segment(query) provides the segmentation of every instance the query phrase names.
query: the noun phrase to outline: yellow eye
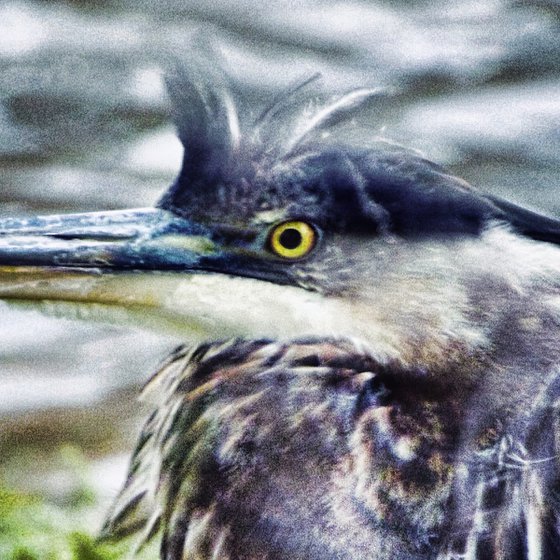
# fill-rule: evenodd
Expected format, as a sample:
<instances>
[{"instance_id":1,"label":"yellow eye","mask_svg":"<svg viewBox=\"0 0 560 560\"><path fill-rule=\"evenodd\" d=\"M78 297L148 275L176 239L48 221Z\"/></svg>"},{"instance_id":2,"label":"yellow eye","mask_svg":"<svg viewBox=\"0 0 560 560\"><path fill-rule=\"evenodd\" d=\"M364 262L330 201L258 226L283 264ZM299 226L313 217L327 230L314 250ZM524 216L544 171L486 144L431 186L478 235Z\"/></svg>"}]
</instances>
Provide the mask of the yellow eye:
<instances>
[{"instance_id":1,"label":"yellow eye","mask_svg":"<svg viewBox=\"0 0 560 560\"><path fill-rule=\"evenodd\" d=\"M298 221L288 221L278 225L270 232L269 243L270 249L278 256L289 259L296 259L301 258L308 254L314 248L316 241L316 233L313 227L306 222Z\"/></svg>"}]
</instances>

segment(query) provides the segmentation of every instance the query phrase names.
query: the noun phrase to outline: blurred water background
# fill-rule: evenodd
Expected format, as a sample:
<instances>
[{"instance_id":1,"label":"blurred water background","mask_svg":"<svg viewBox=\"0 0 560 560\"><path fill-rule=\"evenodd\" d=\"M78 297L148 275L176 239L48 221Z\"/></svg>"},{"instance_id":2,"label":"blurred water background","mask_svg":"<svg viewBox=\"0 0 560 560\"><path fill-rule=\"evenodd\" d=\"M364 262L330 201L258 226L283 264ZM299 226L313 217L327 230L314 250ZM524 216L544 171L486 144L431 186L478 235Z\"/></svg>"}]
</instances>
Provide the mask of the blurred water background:
<instances>
[{"instance_id":1,"label":"blurred water background","mask_svg":"<svg viewBox=\"0 0 560 560\"><path fill-rule=\"evenodd\" d=\"M320 70L326 93L358 86L391 86L396 92L379 112L371 111L371 131L418 149L482 189L560 217L560 2L556 0L473 0L450 2L431 0L323 0L258 2L253 0L2 0L0 7L0 216L137 207L153 204L174 177L182 154L170 123L161 70L172 56L189 57L189 45L199 37L211 37L221 48L237 87L256 108L296 80ZM169 350L179 342L175 337L134 328L45 317L36 311L0 304L0 483L42 495L62 504L85 477L95 496L95 512L101 513L120 483L142 411L134 399L138 389ZM84 468L75 476L76 455Z\"/></svg>"}]
</instances>

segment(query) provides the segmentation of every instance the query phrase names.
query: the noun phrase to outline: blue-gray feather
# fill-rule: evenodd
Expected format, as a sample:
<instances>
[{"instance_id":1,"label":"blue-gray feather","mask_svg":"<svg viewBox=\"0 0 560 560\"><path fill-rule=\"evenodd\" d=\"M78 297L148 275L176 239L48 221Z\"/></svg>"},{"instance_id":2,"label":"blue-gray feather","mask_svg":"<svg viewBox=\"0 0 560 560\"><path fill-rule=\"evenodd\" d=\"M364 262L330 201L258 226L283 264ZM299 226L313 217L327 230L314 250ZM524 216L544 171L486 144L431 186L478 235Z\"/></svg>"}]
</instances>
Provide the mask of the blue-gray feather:
<instances>
[{"instance_id":1,"label":"blue-gray feather","mask_svg":"<svg viewBox=\"0 0 560 560\"><path fill-rule=\"evenodd\" d=\"M260 209L264 201L271 206L291 203L292 207L299 205L301 217L317 220L321 226L338 230L376 233L383 231L405 236L464 234L477 235L493 222L502 221L530 238L560 244L560 221L531 212L496 197L483 194L437 165L408 150L385 149L384 145L360 147L341 129L334 129L335 138L323 139L323 133L332 126L351 120L381 94L376 90L356 90L325 103L318 103L318 94L311 89L319 76L313 76L287 91L255 119L251 113L238 114L234 100L223 74L194 66L174 72L168 83L174 109L174 117L184 149L183 165L177 180L160 202L160 206L183 215L203 214L202 206L211 207L226 219L232 200L243 199L245 215Z\"/></svg>"}]
</instances>

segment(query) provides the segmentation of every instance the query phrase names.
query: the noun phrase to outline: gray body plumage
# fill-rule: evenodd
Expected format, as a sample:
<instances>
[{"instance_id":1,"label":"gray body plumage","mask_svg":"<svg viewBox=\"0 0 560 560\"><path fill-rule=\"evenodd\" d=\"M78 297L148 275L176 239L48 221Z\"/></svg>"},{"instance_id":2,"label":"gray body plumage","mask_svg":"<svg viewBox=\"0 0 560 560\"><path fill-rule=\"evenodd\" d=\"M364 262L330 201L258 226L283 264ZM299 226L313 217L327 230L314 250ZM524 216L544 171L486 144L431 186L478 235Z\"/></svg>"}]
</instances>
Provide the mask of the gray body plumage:
<instances>
[{"instance_id":1,"label":"gray body plumage","mask_svg":"<svg viewBox=\"0 0 560 560\"><path fill-rule=\"evenodd\" d=\"M160 538L162 560L212 559L405 560L552 560L560 557L559 516L560 223L480 192L415 153L380 142L358 142L348 120L380 92L359 89L324 105L313 104L307 81L256 117L239 114L222 78L209 76L196 67L169 85L185 155L180 176L152 212L109 217L100 230L98 218L74 217L69 230L47 219L27 227L25 235L36 236L39 225L48 240L38 264L98 273L114 280L153 273L166 295L140 284L118 303L157 306L168 316L193 318L216 340L236 331L246 337L176 351L149 384L145 394L155 403L132 460L128 479L109 517L103 533L117 537L137 532L140 541ZM289 259L273 250L274 228L295 222L304 224L313 241L301 258ZM4 248L0 238L0 262L15 266L38 261L35 246L21 237L15 244L8 239ZM74 300L116 301L94 280ZM151 221L140 228L122 230L139 215ZM117 220L122 233L108 241L110 225ZM44 288L19 284L19 295ZM15 227L5 222L0 233L7 237ZM71 240L72 251L59 248Z\"/></svg>"},{"instance_id":2,"label":"gray body plumage","mask_svg":"<svg viewBox=\"0 0 560 560\"><path fill-rule=\"evenodd\" d=\"M151 382L147 393L158 396L156 410L144 429L128 481L105 530L124 533L148 512L145 537L157 526L163 536L162 559L186 558L429 559L552 559L560 556L558 484L559 467L560 259L559 223L480 193L414 153L378 146L366 148L318 140L325 124L331 125L346 104L343 98L307 117L312 124L292 142L281 121L266 122L269 129L262 133L263 121L291 107L288 101L268 111L252 134L241 135L230 100L220 102L195 80L182 89L180 132L186 150L181 177L160 203L165 208L210 224L258 225L265 219L303 218L318 226L323 238L310 258L296 263L274 263L249 274L322 294L316 313L287 327L279 316L284 340L294 333L323 335L319 339L217 343L189 352L179 351ZM363 92L349 95L346 110L368 97ZM191 121L202 127L193 137Z\"/></svg>"}]
</instances>

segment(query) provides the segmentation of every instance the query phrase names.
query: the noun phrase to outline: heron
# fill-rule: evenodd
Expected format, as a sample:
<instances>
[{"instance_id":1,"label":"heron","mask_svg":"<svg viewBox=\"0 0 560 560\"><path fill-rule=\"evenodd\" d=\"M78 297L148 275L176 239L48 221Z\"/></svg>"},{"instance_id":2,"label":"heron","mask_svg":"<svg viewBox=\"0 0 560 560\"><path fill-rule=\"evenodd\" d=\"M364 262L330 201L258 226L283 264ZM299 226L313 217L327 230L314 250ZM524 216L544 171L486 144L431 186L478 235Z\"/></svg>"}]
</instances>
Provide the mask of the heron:
<instances>
[{"instance_id":1,"label":"heron","mask_svg":"<svg viewBox=\"0 0 560 560\"><path fill-rule=\"evenodd\" d=\"M379 141L356 142L351 122L380 92L363 87L322 102L312 102L311 79L292 88L258 116L240 106L220 72L194 67L175 76L168 85L184 155L181 171L155 208L1 220L0 225L0 298L62 302L126 309L137 321L144 313L209 340L177 348L148 383L142 395L153 405L132 457L128 477L107 518L102 535L118 538L135 535L139 546L159 538L162 560L199 559L417 560L488 559L550 560L560 557L560 221L482 192L415 152Z\"/></svg>"}]
</instances>

